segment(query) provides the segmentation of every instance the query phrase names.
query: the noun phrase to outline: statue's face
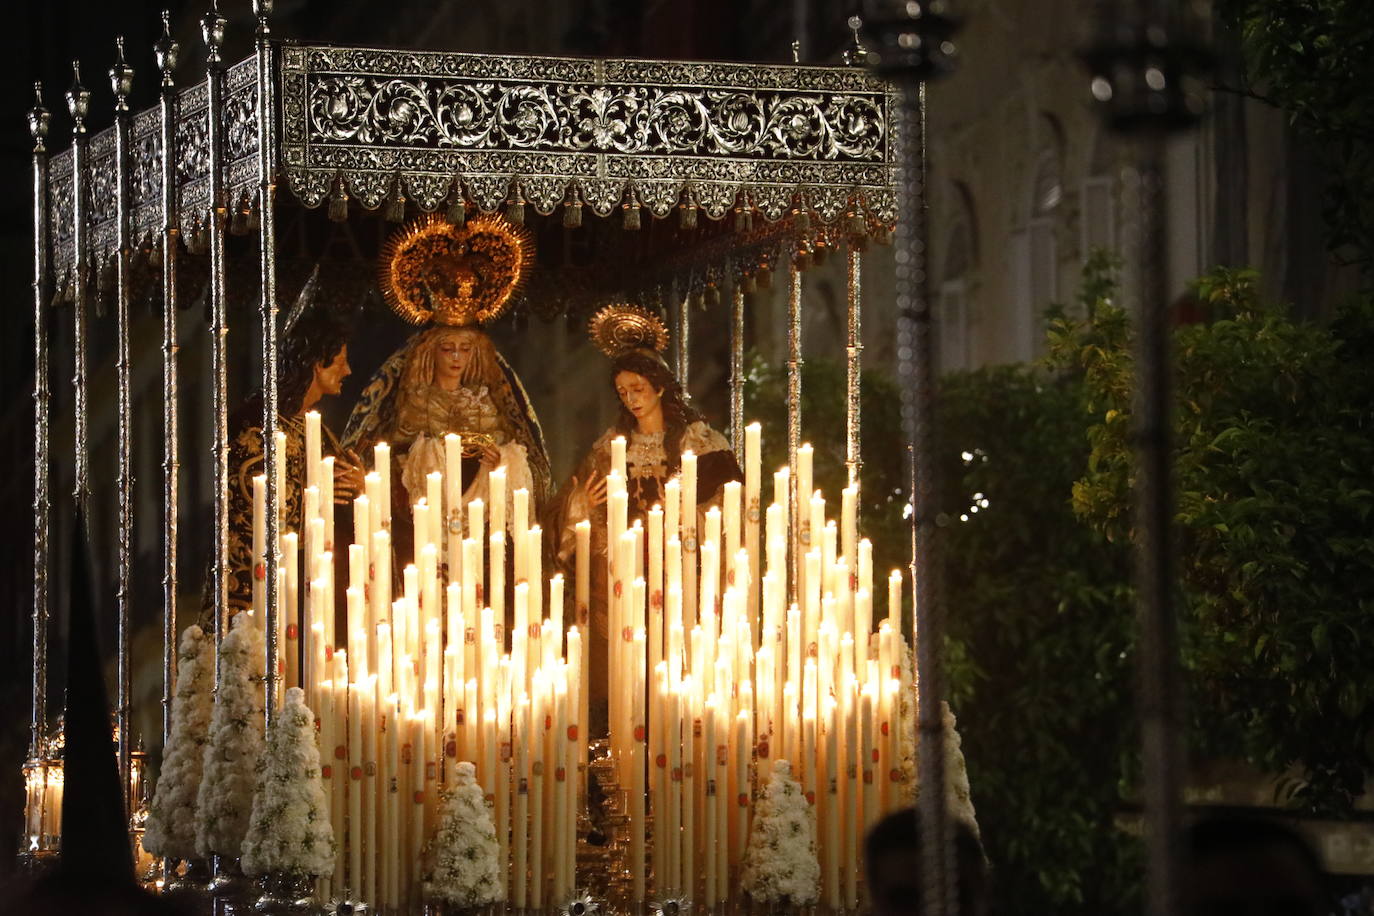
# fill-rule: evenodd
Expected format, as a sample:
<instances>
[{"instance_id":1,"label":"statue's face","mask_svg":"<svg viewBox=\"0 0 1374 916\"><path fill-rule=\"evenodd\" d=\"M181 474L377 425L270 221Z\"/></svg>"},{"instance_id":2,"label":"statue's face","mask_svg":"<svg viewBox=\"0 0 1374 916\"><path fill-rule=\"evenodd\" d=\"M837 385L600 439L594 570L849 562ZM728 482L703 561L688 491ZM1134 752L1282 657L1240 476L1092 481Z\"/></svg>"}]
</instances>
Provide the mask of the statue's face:
<instances>
[{"instance_id":1,"label":"statue's face","mask_svg":"<svg viewBox=\"0 0 1374 916\"><path fill-rule=\"evenodd\" d=\"M439 384L460 382L472 361L477 344L473 334L465 331L457 331L443 335L436 346L435 355L435 382Z\"/></svg>"},{"instance_id":2,"label":"statue's face","mask_svg":"<svg viewBox=\"0 0 1374 916\"><path fill-rule=\"evenodd\" d=\"M340 394L342 387L343 380L351 374L351 368L348 361L347 345L345 344L331 362L326 365L322 364L315 367L314 371L316 383L322 396L334 396Z\"/></svg>"},{"instance_id":3,"label":"statue's face","mask_svg":"<svg viewBox=\"0 0 1374 916\"><path fill-rule=\"evenodd\" d=\"M637 420L641 420L655 412L660 407L663 390L657 388L644 376L628 371L622 371L615 376L614 382L616 391L623 405Z\"/></svg>"}]
</instances>

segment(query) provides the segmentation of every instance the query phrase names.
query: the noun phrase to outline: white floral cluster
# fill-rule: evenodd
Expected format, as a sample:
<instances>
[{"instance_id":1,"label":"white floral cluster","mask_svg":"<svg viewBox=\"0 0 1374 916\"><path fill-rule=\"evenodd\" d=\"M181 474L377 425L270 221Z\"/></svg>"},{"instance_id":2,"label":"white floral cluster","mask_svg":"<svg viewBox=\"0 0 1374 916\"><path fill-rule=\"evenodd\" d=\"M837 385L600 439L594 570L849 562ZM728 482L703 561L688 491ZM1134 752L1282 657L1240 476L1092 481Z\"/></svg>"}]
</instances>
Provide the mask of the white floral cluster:
<instances>
[{"instance_id":1,"label":"white floral cluster","mask_svg":"<svg viewBox=\"0 0 1374 916\"><path fill-rule=\"evenodd\" d=\"M249 825L258 763L263 749L264 713L264 634L251 614L243 611L234 617L231 630L221 642L220 681L210 725L210 740L205 750L204 771L197 799L198 816L195 848L203 857L218 854L238 858Z\"/></svg>"},{"instance_id":2,"label":"white floral cluster","mask_svg":"<svg viewBox=\"0 0 1374 916\"><path fill-rule=\"evenodd\" d=\"M430 898L463 908L481 907L502 899L498 868L499 849L492 817L485 803L483 789L475 779L475 767L469 761L457 764L455 784L444 798L440 824L431 846L432 867L425 877L425 893Z\"/></svg>"},{"instance_id":3,"label":"white floral cluster","mask_svg":"<svg viewBox=\"0 0 1374 916\"><path fill-rule=\"evenodd\" d=\"M743 888L755 902L801 906L813 904L819 899L820 869L816 847L813 814L800 785L791 775L791 764L784 759L774 762L773 772L756 805L748 844L745 853L741 878Z\"/></svg>"},{"instance_id":4,"label":"white floral cluster","mask_svg":"<svg viewBox=\"0 0 1374 916\"><path fill-rule=\"evenodd\" d=\"M156 856L184 859L196 858L196 829L197 795L201 781L213 699L213 644L199 626L192 625L183 632L178 649L178 666L170 732L156 789L143 837L143 847Z\"/></svg>"},{"instance_id":5,"label":"white floral cluster","mask_svg":"<svg viewBox=\"0 0 1374 916\"><path fill-rule=\"evenodd\" d=\"M946 810L951 818L964 821L972 830L976 837L979 833L965 758L962 752L962 739L958 731L956 718L947 702L941 701L942 724L944 737ZM900 695L900 743L902 776L901 793L907 803L914 805L919 801L920 789L917 773L918 746L916 740L916 679L913 675L914 668L912 652L908 647L903 653L902 678L904 686Z\"/></svg>"},{"instance_id":6,"label":"white floral cluster","mask_svg":"<svg viewBox=\"0 0 1374 916\"><path fill-rule=\"evenodd\" d=\"M286 692L285 701L268 734L266 751L260 764L257 788L253 801L249 828L242 847L242 868L246 874L286 873L297 876L319 876L333 870L335 842L321 776L320 757L315 738L314 715L304 703L304 691L294 686Z\"/></svg>"}]
</instances>

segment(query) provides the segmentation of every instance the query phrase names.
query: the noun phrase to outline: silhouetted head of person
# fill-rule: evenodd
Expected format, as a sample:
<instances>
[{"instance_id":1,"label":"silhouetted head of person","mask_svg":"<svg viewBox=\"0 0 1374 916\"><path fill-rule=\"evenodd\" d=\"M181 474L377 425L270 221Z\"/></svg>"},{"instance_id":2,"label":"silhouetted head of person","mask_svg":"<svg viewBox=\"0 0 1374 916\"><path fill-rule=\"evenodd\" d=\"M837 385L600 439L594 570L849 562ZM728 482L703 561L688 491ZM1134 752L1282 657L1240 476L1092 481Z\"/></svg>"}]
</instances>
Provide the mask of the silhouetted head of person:
<instances>
[{"instance_id":1,"label":"silhouetted head of person","mask_svg":"<svg viewBox=\"0 0 1374 916\"><path fill-rule=\"evenodd\" d=\"M1257 817L1217 816L1198 821L1185 831L1182 874L1183 916L1320 916L1324 914L1323 869L1318 855L1303 837L1286 825Z\"/></svg>"},{"instance_id":2,"label":"silhouetted head of person","mask_svg":"<svg viewBox=\"0 0 1374 916\"><path fill-rule=\"evenodd\" d=\"M921 909L922 851L923 833L918 814L912 807L891 813L876 823L865 838L865 871L873 916L919 916ZM954 848L951 861L956 870L955 886L961 916L982 916L988 912L987 867L981 844L969 826L961 820L950 819L949 835Z\"/></svg>"}]
</instances>

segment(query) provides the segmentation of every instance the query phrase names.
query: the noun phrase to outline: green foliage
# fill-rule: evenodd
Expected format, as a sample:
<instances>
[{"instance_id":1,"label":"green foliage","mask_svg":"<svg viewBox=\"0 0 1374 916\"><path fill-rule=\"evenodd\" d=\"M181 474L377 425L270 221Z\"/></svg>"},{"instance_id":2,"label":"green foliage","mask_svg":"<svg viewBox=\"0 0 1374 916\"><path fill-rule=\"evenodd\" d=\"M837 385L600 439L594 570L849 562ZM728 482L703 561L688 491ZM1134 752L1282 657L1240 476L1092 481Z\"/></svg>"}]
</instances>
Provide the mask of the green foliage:
<instances>
[{"instance_id":1,"label":"green foliage","mask_svg":"<svg viewBox=\"0 0 1374 916\"><path fill-rule=\"evenodd\" d=\"M1343 249L1368 268L1374 261L1374 126L1374 93L1374 5L1367 0L1228 0L1223 5L1224 17L1241 31L1249 92L1287 111L1295 125L1314 141L1314 148L1331 173L1325 214L1333 249Z\"/></svg>"},{"instance_id":2,"label":"green foliage","mask_svg":"<svg viewBox=\"0 0 1374 916\"><path fill-rule=\"evenodd\" d=\"M1179 536L1178 566L1184 601L1183 631L1196 750L1206 755L1240 756L1270 773L1305 773L1290 786L1295 801L1316 812L1348 811L1374 761L1374 679L1367 662L1374 631L1374 545L1369 533L1374 500L1369 474L1374 462L1374 302L1366 298L1344 308L1331 328L1296 323L1281 308L1258 300L1253 272L1220 270L1198 281L1197 291L1212 319L1176 329L1175 495ZM1121 310L1108 304L1089 323L1060 320L1051 331L1053 360L1084 373L1092 452L1086 471L1073 487L1074 508L1096 531L1116 543L1130 538L1132 367L1129 324Z\"/></svg>"},{"instance_id":3,"label":"green foliage","mask_svg":"<svg viewBox=\"0 0 1374 916\"><path fill-rule=\"evenodd\" d=\"M1129 552L1076 519L1069 499L1073 482L1086 471L1090 454L1086 435L1083 372L1048 373L1040 366L1001 366L945 376L939 402L944 510L947 521L946 579L949 608L951 689L959 713L972 789L989 855L997 874L1002 913L1122 914L1136 909L1139 891L1138 843L1113 823L1121 805L1124 776L1135 772L1132 696L1133 628L1128 586ZM1085 276L1082 307L1091 314L1102 310L1112 287L1109 266L1101 262Z\"/></svg>"}]
</instances>

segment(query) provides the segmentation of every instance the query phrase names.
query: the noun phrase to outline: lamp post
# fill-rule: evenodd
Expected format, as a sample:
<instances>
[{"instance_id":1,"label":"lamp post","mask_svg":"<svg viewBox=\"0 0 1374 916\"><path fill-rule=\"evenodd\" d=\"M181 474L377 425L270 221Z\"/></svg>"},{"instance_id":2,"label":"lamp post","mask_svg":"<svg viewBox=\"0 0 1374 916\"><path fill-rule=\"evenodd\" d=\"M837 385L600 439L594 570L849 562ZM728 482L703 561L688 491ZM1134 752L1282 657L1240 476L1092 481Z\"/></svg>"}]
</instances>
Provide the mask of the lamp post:
<instances>
[{"instance_id":1,"label":"lamp post","mask_svg":"<svg viewBox=\"0 0 1374 916\"><path fill-rule=\"evenodd\" d=\"M944 620L936 510L934 415L934 317L928 288L925 111L925 83L953 70L956 53L952 38L958 27L948 3L941 0L867 0L863 6L864 33L869 42L868 63L878 74L890 80L899 92L901 156L898 189L898 221L895 234L897 333L902 422L910 453L909 475L912 515L913 644L918 678L918 736L922 873L921 912L926 916L943 916L957 912L957 896L951 892L953 874L945 806L944 736L941 703L944 691L942 648Z\"/></svg>"},{"instance_id":2,"label":"lamp post","mask_svg":"<svg viewBox=\"0 0 1374 916\"><path fill-rule=\"evenodd\" d=\"M1136 198L1137 219L1124 253L1137 272L1136 398L1133 435L1136 466L1134 537L1136 599L1140 633L1137 706L1140 721L1147 858L1147 913L1157 916L1178 912L1179 884L1175 847L1181 816L1180 713L1173 572L1170 403L1171 397L1166 240L1166 142L1169 135L1195 126L1202 112L1203 75L1211 62L1201 41L1199 14L1176 0L1100 0L1094 40L1083 56L1091 72L1091 92L1109 129L1135 137L1139 161L1128 176L1125 191Z\"/></svg>"}]
</instances>

